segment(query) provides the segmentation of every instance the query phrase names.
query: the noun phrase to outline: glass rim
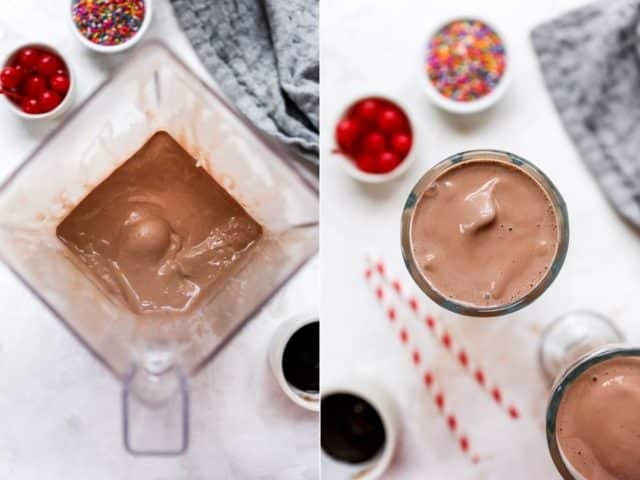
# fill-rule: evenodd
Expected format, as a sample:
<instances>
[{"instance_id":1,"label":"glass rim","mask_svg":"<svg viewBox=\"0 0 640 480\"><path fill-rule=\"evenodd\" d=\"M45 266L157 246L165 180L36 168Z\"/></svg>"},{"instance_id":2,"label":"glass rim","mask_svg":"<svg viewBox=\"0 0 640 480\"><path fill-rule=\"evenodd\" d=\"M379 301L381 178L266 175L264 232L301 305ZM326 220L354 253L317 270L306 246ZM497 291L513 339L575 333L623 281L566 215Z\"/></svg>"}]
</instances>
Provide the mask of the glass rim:
<instances>
[{"instance_id":1,"label":"glass rim","mask_svg":"<svg viewBox=\"0 0 640 480\"><path fill-rule=\"evenodd\" d=\"M569 241L569 222L567 209L563 197L549 178L531 162L511 152L493 149L472 149L449 156L432 167L418 180L410 192L404 204L401 219L401 247L404 263L411 276L422 291L441 307L458 314L477 317L490 317L512 313L530 304L542 294L553 282L559 273L566 257ZM551 202L556 216L559 237L557 249L552 263L543 277L526 295L504 305L479 306L456 301L444 295L432 286L417 264L412 246L412 231L415 207L425 191L432 181L447 170L465 162L481 161L490 160L506 163L520 169L538 183Z\"/></svg>"},{"instance_id":2,"label":"glass rim","mask_svg":"<svg viewBox=\"0 0 640 480\"><path fill-rule=\"evenodd\" d=\"M319 190L311 181L302 174L300 169L305 167L299 162L300 158L292 149L261 130L231 103L208 84L163 41L158 39L142 41L132 56L110 73L106 77L97 87L52 129L43 138L31 152L0 181L0 196L4 195L36 157L60 132L67 128L73 118L90 105L93 99L99 95L109 84L140 58L145 58L146 49L159 49L173 61L222 106L234 114L238 120L265 148L273 153L275 158L290 171L313 196L319 198ZM14 276L77 341L101 364L117 378L121 380L125 379L130 370L120 371L116 368L84 338L59 310L45 298L37 288L16 268L4 252L0 251L0 261ZM314 257L313 255L301 261L280 283L275 285L270 295L253 309L242 322L232 329L224 340L186 372L189 376L195 375L207 365L263 308L300 270Z\"/></svg>"},{"instance_id":3,"label":"glass rim","mask_svg":"<svg viewBox=\"0 0 640 480\"><path fill-rule=\"evenodd\" d=\"M555 381L559 371L552 372L548 367L544 360L545 356L545 346L549 339L556 329L561 328L564 323L577 315L590 317L594 320L597 319L609 328L616 336L620 342L624 342L624 335L617 325L607 316L597 311L584 308L578 308L566 312L556 317L543 329L538 342L537 354L538 362L540 368L550 381ZM561 366L560 371L564 371Z\"/></svg>"},{"instance_id":4,"label":"glass rim","mask_svg":"<svg viewBox=\"0 0 640 480\"><path fill-rule=\"evenodd\" d=\"M590 368L607 360L618 357L640 357L640 348L618 343L597 348L581 356L565 369L554 383L546 410L545 431L549 453L559 473L564 480L579 480L570 471L561 453L556 436L556 421L559 408L567 388L581 375Z\"/></svg>"}]
</instances>

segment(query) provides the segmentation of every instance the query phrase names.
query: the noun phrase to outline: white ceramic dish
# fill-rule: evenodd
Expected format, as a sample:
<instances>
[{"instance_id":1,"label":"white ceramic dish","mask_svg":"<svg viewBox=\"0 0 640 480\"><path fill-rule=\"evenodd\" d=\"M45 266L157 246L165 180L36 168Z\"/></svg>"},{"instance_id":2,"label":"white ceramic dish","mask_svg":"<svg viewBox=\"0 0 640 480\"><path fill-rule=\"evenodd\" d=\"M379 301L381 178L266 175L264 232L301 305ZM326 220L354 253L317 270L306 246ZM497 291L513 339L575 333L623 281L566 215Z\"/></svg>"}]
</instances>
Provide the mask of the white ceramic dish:
<instances>
[{"instance_id":1,"label":"white ceramic dish","mask_svg":"<svg viewBox=\"0 0 640 480\"><path fill-rule=\"evenodd\" d=\"M387 173L370 173L360 170L352 159L340 152L334 152L333 156L337 158L345 172L355 179L362 182L369 183L383 183L397 178L405 173L416 160L420 135L419 133L415 115L413 115L409 106L398 98L391 95L375 91L373 92L367 92L351 95L345 103L345 107L341 109L333 124L332 137L335 133L335 128L345 115L349 109L353 107L358 101L368 98L379 98L395 104L405 113L409 121L412 134L412 143L410 151L398 166L393 170Z\"/></svg>"},{"instance_id":2,"label":"white ceramic dish","mask_svg":"<svg viewBox=\"0 0 640 480\"><path fill-rule=\"evenodd\" d=\"M327 473L329 478L340 478L358 480L373 480L381 478L390 465L394 455L401 429L399 411L395 399L387 389L378 381L371 377L363 375L357 375L344 378L328 385L322 385L322 398L334 394L343 393L355 395L367 401L379 414L385 430L385 443L381 451L373 460L360 464L349 464L338 461L322 450L321 455L322 471Z\"/></svg>"},{"instance_id":3,"label":"white ceramic dish","mask_svg":"<svg viewBox=\"0 0 640 480\"><path fill-rule=\"evenodd\" d=\"M473 114L487 109L499 101L507 89L511 81L512 73L512 64L511 49L506 37L494 24L477 15L459 15L437 24L435 27L429 30L426 40L421 47L419 61L419 73L420 82L424 87L424 91L432 102L437 106L451 113L458 114ZM476 100L467 102L451 100L440 93L433 84L425 71L425 56L429 47L429 43L435 34L439 32L445 26L454 21L465 19L479 20L487 25L500 37L504 45L506 60L505 70L500 80L495 88L488 94Z\"/></svg>"},{"instance_id":4,"label":"white ceramic dish","mask_svg":"<svg viewBox=\"0 0 640 480\"><path fill-rule=\"evenodd\" d=\"M69 10L69 19L71 27L77 39L88 48L96 52L109 54L121 52L131 48L139 42L144 35L150 24L152 16L152 0L144 0L145 8L145 14L140 28L136 34L125 42L118 45L102 45L92 42L81 33L73 21L72 10L74 4L78 0L71 0Z\"/></svg>"},{"instance_id":5,"label":"white ceramic dish","mask_svg":"<svg viewBox=\"0 0 640 480\"><path fill-rule=\"evenodd\" d=\"M298 390L290 385L285 378L282 365L283 356L285 348L289 340L298 330L306 325L319 321L318 316L310 313L306 313L294 317L284 322L275 332L271 340L268 354L270 366L275 379L282 390L294 403L306 409L317 412L320 408L318 393L314 394Z\"/></svg>"},{"instance_id":6,"label":"white ceramic dish","mask_svg":"<svg viewBox=\"0 0 640 480\"><path fill-rule=\"evenodd\" d=\"M14 49L4 60L2 64L4 66L8 64L19 51L25 48L35 48L55 54L64 62L68 72L70 84L69 89L59 105L54 109L44 113L36 114L32 114L26 113L20 109L20 107L5 97L5 102L16 115L27 120L47 120L59 117L67 111L73 103L75 96L75 88L76 78L71 65L66 57L60 53L60 51L55 48L43 43L39 43L35 42L22 45Z\"/></svg>"}]
</instances>

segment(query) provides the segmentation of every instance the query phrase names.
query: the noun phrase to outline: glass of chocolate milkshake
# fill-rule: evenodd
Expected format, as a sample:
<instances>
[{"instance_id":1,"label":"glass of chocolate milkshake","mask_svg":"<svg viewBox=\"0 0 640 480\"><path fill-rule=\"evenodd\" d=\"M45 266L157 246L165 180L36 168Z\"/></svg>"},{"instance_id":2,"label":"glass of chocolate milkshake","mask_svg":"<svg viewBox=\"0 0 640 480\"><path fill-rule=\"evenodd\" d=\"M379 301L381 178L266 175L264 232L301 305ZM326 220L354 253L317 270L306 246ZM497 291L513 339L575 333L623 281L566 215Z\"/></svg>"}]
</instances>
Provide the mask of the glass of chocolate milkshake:
<instances>
[{"instance_id":1,"label":"glass of chocolate milkshake","mask_svg":"<svg viewBox=\"0 0 640 480\"><path fill-rule=\"evenodd\" d=\"M576 345L586 345L598 338L603 343L622 340L621 335L607 319L588 318L589 313L575 312L560 319L556 323L573 323L572 327L552 325L556 332L548 330L541 344L541 358L561 350L562 345L568 346L564 363L573 362L563 368L553 386L546 417L546 433L550 454L561 476L567 480L624 480L640 478L640 393L640 349L611 343L596 348L576 359L574 355L579 351L568 340L567 331L571 329L579 333L574 339ZM576 327L577 321L583 321L582 327Z\"/></svg>"},{"instance_id":2,"label":"glass of chocolate milkshake","mask_svg":"<svg viewBox=\"0 0 640 480\"><path fill-rule=\"evenodd\" d=\"M568 213L563 198L548 177L527 160L508 152L493 150L472 150L451 156L431 168L416 184L409 195L402 213L401 238L402 253L408 270L419 287L440 306L460 314L472 316L495 316L513 312L529 304L543 293L559 273L567 252L569 237Z\"/></svg>"}]
</instances>

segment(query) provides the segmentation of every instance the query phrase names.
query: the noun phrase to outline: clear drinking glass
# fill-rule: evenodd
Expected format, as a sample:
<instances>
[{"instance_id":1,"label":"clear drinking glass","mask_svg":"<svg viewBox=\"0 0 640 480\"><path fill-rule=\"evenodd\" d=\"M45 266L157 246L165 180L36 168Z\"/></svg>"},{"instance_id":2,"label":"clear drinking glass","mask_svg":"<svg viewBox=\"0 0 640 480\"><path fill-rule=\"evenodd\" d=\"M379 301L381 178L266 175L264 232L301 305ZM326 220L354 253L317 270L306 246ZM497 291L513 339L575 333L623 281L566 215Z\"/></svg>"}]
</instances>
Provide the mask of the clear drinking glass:
<instances>
[{"instance_id":1,"label":"clear drinking glass","mask_svg":"<svg viewBox=\"0 0 640 480\"><path fill-rule=\"evenodd\" d=\"M559 408L565 392L576 379L592 366L617 356L640 356L640 349L628 347L620 343L624 341L623 336L611 321L599 314L587 311L572 311L558 318L544 331L539 344L539 354L540 368L551 382L555 378L546 416L546 434L549 451L557 470L565 480L585 480L566 459L557 440L556 421Z\"/></svg>"},{"instance_id":2,"label":"clear drinking glass","mask_svg":"<svg viewBox=\"0 0 640 480\"><path fill-rule=\"evenodd\" d=\"M511 313L522 308L537 299L551 284L558 274L565 260L569 241L569 221L565 203L561 195L548 177L532 163L512 153L496 150L470 150L449 157L440 162L426 172L411 190L403 208L401 220L401 246L403 258L408 271L421 290L439 305L451 311L464 315L481 317L496 316ZM418 266L414 253L411 234L416 205L423 194L433 181L447 170L462 163L482 161L488 161L505 163L520 169L537 181L552 203L558 224L558 248L553 262L542 279L527 295L507 304L495 306L475 306L447 298L434 288Z\"/></svg>"},{"instance_id":3,"label":"clear drinking glass","mask_svg":"<svg viewBox=\"0 0 640 480\"><path fill-rule=\"evenodd\" d=\"M173 53L157 41L140 46L134 56L58 127L0 187L0 258L94 356L123 382L124 446L134 454L177 454L185 451L188 443L188 377L196 374L318 249L318 191L300 174L289 151L262 133L193 74ZM262 225L264 233L244 266L193 314L167 319L139 316L111 300L55 235L56 226L90 191L141 147L156 131L167 131Z\"/></svg>"}]
</instances>

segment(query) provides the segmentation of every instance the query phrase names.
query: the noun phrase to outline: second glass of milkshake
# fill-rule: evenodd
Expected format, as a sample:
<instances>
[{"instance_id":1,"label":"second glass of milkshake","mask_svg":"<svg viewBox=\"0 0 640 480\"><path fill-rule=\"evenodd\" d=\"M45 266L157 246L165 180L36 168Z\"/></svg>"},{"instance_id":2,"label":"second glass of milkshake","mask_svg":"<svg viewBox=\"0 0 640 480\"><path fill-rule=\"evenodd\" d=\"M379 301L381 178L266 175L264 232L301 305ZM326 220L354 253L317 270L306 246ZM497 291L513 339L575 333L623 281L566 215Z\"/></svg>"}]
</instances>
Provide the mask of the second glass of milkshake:
<instances>
[{"instance_id":1,"label":"second glass of milkshake","mask_svg":"<svg viewBox=\"0 0 640 480\"><path fill-rule=\"evenodd\" d=\"M401 246L406 266L416 283L430 298L443 307L460 314L472 316L495 316L513 312L529 304L546 290L560 271L568 249L569 233L568 216L564 200L549 178L530 162L512 153L495 150L472 150L451 156L430 169L417 183L409 195L402 214Z\"/></svg>"},{"instance_id":2,"label":"second glass of milkshake","mask_svg":"<svg viewBox=\"0 0 640 480\"><path fill-rule=\"evenodd\" d=\"M542 335L539 345L540 367L549 380L555 379L546 413L546 434L550 455L560 475L566 480L632 480L640 478L640 349L623 344L624 338L613 322L602 315L588 311L580 310L566 313L550 324Z\"/></svg>"}]
</instances>

